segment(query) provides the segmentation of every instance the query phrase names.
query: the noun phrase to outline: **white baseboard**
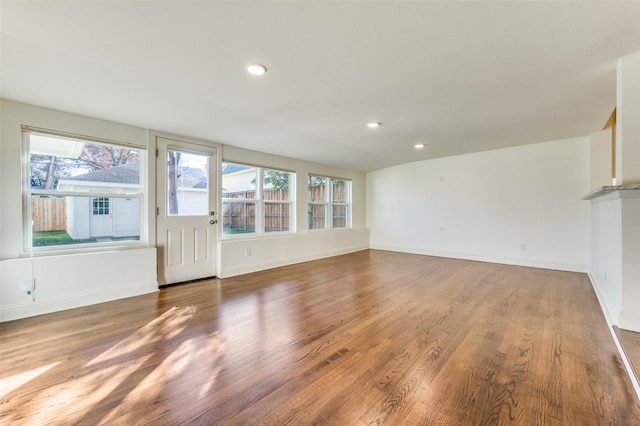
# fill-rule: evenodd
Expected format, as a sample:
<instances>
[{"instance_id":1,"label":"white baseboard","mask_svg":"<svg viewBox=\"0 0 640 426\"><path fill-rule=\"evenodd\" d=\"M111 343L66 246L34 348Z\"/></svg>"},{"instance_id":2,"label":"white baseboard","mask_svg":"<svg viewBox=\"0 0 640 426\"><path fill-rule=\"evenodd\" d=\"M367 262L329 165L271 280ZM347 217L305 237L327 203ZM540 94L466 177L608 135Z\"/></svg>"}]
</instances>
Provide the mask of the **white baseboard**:
<instances>
[{"instance_id":1,"label":"white baseboard","mask_svg":"<svg viewBox=\"0 0 640 426\"><path fill-rule=\"evenodd\" d=\"M271 260L267 262L255 263L228 268L224 268L219 275L219 278L229 278L235 276L276 268L314 260L351 253L369 249L368 244L320 252L310 253L305 255Z\"/></svg>"},{"instance_id":2,"label":"white baseboard","mask_svg":"<svg viewBox=\"0 0 640 426\"><path fill-rule=\"evenodd\" d=\"M8 321L50 313L70 309L82 307L155 292L159 291L157 282L147 283L147 284L128 287L120 287L116 289L104 291L91 292L64 298L43 300L38 298L37 293L35 296L35 301L9 307L3 307L0 311L0 322Z\"/></svg>"},{"instance_id":3,"label":"white baseboard","mask_svg":"<svg viewBox=\"0 0 640 426\"><path fill-rule=\"evenodd\" d=\"M511 265L558 270L573 272L588 273L588 265L559 263L555 262L508 258L491 256L476 255L472 254L434 250L411 248L390 246L382 244L371 244L369 248L374 249L424 255L439 257L451 258Z\"/></svg>"}]
</instances>

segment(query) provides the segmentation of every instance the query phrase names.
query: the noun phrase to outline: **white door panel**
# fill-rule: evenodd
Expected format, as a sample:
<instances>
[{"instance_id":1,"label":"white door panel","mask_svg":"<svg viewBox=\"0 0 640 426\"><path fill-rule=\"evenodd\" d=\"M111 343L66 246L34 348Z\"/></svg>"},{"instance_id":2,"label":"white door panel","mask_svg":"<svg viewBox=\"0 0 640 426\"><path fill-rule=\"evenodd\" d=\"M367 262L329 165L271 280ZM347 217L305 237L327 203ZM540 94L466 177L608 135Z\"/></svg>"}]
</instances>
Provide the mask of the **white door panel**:
<instances>
[{"instance_id":1,"label":"white door panel","mask_svg":"<svg viewBox=\"0 0 640 426\"><path fill-rule=\"evenodd\" d=\"M209 228L205 227L201 228L194 228L194 263L208 262L210 258L210 252L209 247L211 243L209 235Z\"/></svg>"}]
</instances>

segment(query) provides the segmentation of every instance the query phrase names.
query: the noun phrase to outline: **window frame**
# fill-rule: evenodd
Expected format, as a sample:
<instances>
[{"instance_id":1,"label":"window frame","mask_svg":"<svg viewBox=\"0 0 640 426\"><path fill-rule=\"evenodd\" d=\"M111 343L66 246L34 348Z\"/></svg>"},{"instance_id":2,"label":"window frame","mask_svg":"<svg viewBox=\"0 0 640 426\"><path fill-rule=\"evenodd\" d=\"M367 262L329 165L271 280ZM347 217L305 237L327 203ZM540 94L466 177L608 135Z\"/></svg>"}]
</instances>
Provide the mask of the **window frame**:
<instances>
[{"instance_id":1,"label":"window frame","mask_svg":"<svg viewBox=\"0 0 640 426\"><path fill-rule=\"evenodd\" d=\"M333 230L352 229L352 188L353 184L351 179L341 178L309 173L307 179L308 206L309 218L308 230L312 232L326 230ZM310 195L309 186L313 178L324 179L324 183L325 199L320 201L310 199ZM320 228L313 228L313 217L311 213L313 206L324 206L325 215L324 216L324 227ZM338 202L334 201L334 193L333 189L336 180L345 182L346 187L345 202ZM334 207L344 207L346 212L345 223L345 227L334 227Z\"/></svg>"},{"instance_id":2,"label":"window frame","mask_svg":"<svg viewBox=\"0 0 640 426\"><path fill-rule=\"evenodd\" d=\"M124 248L133 248L146 247L148 239L147 196L148 189L147 182L147 170L148 148L141 145L70 133L22 125L21 130L22 158L22 177L23 221L22 225L23 243L23 254L31 256L38 255L73 253L82 252L96 252ZM105 145L111 147L136 150L138 155L138 170L139 178L137 188L132 187L120 192L102 191L93 189L89 191L46 189L33 188L31 180L31 142L30 136L34 134L52 138L69 139L92 144ZM90 216L93 216L93 200L101 198L112 199L138 199L138 232L137 239L108 241L90 241L71 244L62 244L38 246L33 245L33 219L32 198L37 197L66 198L88 198ZM109 208L113 209L113 202L109 200ZM109 185L101 185L108 189Z\"/></svg>"},{"instance_id":3,"label":"window frame","mask_svg":"<svg viewBox=\"0 0 640 426\"><path fill-rule=\"evenodd\" d=\"M229 164L237 166L246 167L255 170L255 191L254 198L234 198L222 196L222 207L223 231L221 235L223 239L250 238L292 234L296 232L296 209L295 194L296 172L291 170L273 167L265 167L239 162L223 160L222 164ZM225 216L225 205L232 202L249 204L253 204L255 215L254 231L234 234L225 232L224 224ZM265 187L265 171L271 171L281 173L288 173L289 177L287 199L279 200L267 200L264 195ZM276 204L285 204L289 206L288 223L288 230L266 230L266 206ZM221 184L224 189L224 175L221 174ZM251 191L242 191L246 193Z\"/></svg>"}]
</instances>

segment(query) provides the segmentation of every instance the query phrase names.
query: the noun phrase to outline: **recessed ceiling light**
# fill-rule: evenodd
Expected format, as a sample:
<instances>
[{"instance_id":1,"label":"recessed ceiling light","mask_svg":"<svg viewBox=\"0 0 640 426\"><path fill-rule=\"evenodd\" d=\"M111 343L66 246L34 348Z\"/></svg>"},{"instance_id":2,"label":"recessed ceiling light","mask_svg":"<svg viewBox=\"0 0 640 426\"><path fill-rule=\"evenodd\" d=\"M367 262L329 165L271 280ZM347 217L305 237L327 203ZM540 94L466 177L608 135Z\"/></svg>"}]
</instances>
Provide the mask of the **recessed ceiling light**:
<instances>
[{"instance_id":1,"label":"recessed ceiling light","mask_svg":"<svg viewBox=\"0 0 640 426\"><path fill-rule=\"evenodd\" d=\"M367 127L371 128L375 128L380 127L382 123L380 122L368 122L367 125Z\"/></svg>"},{"instance_id":2,"label":"recessed ceiling light","mask_svg":"<svg viewBox=\"0 0 640 426\"><path fill-rule=\"evenodd\" d=\"M251 74L256 76L260 76L265 74L267 72L267 68L263 65L259 64L252 64L247 67L247 71Z\"/></svg>"},{"instance_id":3,"label":"recessed ceiling light","mask_svg":"<svg viewBox=\"0 0 640 426\"><path fill-rule=\"evenodd\" d=\"M423 149L426 145L423 143L416 143L414 146L415 149Z\"/></svg>"}]
</instances>

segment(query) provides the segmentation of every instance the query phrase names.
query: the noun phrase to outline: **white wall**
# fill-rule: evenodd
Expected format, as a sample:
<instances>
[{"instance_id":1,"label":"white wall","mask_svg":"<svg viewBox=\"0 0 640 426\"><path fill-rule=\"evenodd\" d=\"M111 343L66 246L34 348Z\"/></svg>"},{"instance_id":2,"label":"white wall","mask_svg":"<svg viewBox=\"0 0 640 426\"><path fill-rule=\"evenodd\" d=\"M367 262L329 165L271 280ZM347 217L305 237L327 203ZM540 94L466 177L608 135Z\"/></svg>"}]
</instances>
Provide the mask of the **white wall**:
<instances>
[{"instance_id":1,"label":"white wall","mask_svg":"<svg viewBox=\"0 0 640 426\"><path fill-rule=\"evenodd\" d=\"M622 251L622 201L617 194L610 194L603 197L599 197L590 201L591 208L590 219L590 259L589 274L605 315L612 325L619 325L619 316L622 305Z\"/></svg>"},{"instance_id":2,"label":"white wall","mask_svg":"<svg viewBox=\"0 0 640 426\"><path fill-rule=\"evenodd\" d=\"M204 212L208 212L208 190L203 188L176 188L176 198L178 199L179 211L181 215L196 214L201 214Z\"/></svg>"},{"instance_id":3,"label":"white wall","mask_svg":"<svg viewBox=\"0 0 640 426\"><path fill-rule=\"evenodd\" d=\"M5 321L94 304L157 291L155 248L140 249L26 258L1 261L0 278L0 321ZM20 290L20 282L24 279L35 278L35 292L29 296Z\"/></svg>"},{"instance_id":4,"label":"white wall","mask_svg":"<svg viewBox=\"0 0 640 426\"><path fill-rule=\"evenodd\" d=\"M616 172L617 184L627 184L640 183L640 56L640 52L620 58L617 68L617 83L616 100L617 114L616 137Z\"/></svg>"},{"instance_id":5,"label":"white wall","mask_svg":"<svg viewBox=\"0 0 640 426\"><path fill-rule=\"evenodd\" d=\"M628 330L640 331L640 255L640 189L633 190L617 189L600 193L591 200L591 254L589 275L609 323Z\"/></svg>"},{"instance_id":6,"label":"white wall","mask_svg":"<svg viewBox=\"0 0 640 426\"><path fill-rule=\"evenodd\" d=\"M620 328L640 332L640 190L634 191L624 191L621 202L621 258L622 274L621 278L622 290L622 303L620 315Z\"/></svg>"},{"instance_id":7,"label":"white wall","mask_svg":"<svg viewBox=\"0 0 640 426\"><path fill-rule=\"evenodd\" d=\"M66 206L67 210L67 234L73 239L81 240L90 238L90 216L91 212L90 207L90 199L87 197L68 197Z\"/></svg>"},{"instance_id":8,"label":"white wall","mask_svg":"<svg viewBox=\"0 0 640 426\"><path fill-rule=\"evenodd\" d=\"M21 125L91 136L145 147L147 143L147 130L129 126L14 102L2 99L2 130L0 137L1 162L0 167L0 190L2 203L0 207L0 321L7 320L117 299L150 292L157 290L155 249L143 243L127 250L91 253L73 252L64 255L28 257L23 251L23 204L22 191L23 185ZM20 290L20 283L24 280L36 279L35 299Z\"/></svg>"},{"instance_id":9,"label":"white wall","mask_svg":"<svg viewBox=\"0 0 640 426\"><path fill-rule=\"evenodd\" d=\"M110 200L113 206L113 237L126 237L137 236L140 231L140 203L138 198L111 198Z\"/></svg>"},{"instance_id":10,"label":"white wall","mask_svg":"<svg viewBox=\"0 0 640 426\"><path fill-rule=\"evenodd\" d=\"M222 176L223 181L222 185L223 193L231 193L240 191L255 190L256 186L255 182L256 176L256 169L250 169L248 170L232 173Z\"/></svg>"},{"instance_id":11,"label":"white wall","mask_svg":"<svg viewBox=\"0 0 640 426\"><path fill-rule=\"evenodd\" d=\"M218 266L219 276L223 278L270 268L366 249L369 245L369 232L366 228L366 202L365 173L337 168L228 146L223 146L223 161L294 171L297 177L295 196L297 232L291 234L281 235L248 236L244 235L223 236L220 245L220 262ZM308 193L306 177L312 174L348 179L352 180L352 229L334 230L318 230L308 231L307 226L307 203Z\"/></svg>"},{"instance_id":12,"label":"white wall","mask_svg":"<svg viewBox=\"0 0 640 426\"><path fill-rule=\"evenodd\" d=\"M587 272L589 260L589 203L580 199L589 191L589 139L584 137L410 163L367 173L367 223L371 231L371 248L574 271Z\"/></svg>"}]
</instances>

